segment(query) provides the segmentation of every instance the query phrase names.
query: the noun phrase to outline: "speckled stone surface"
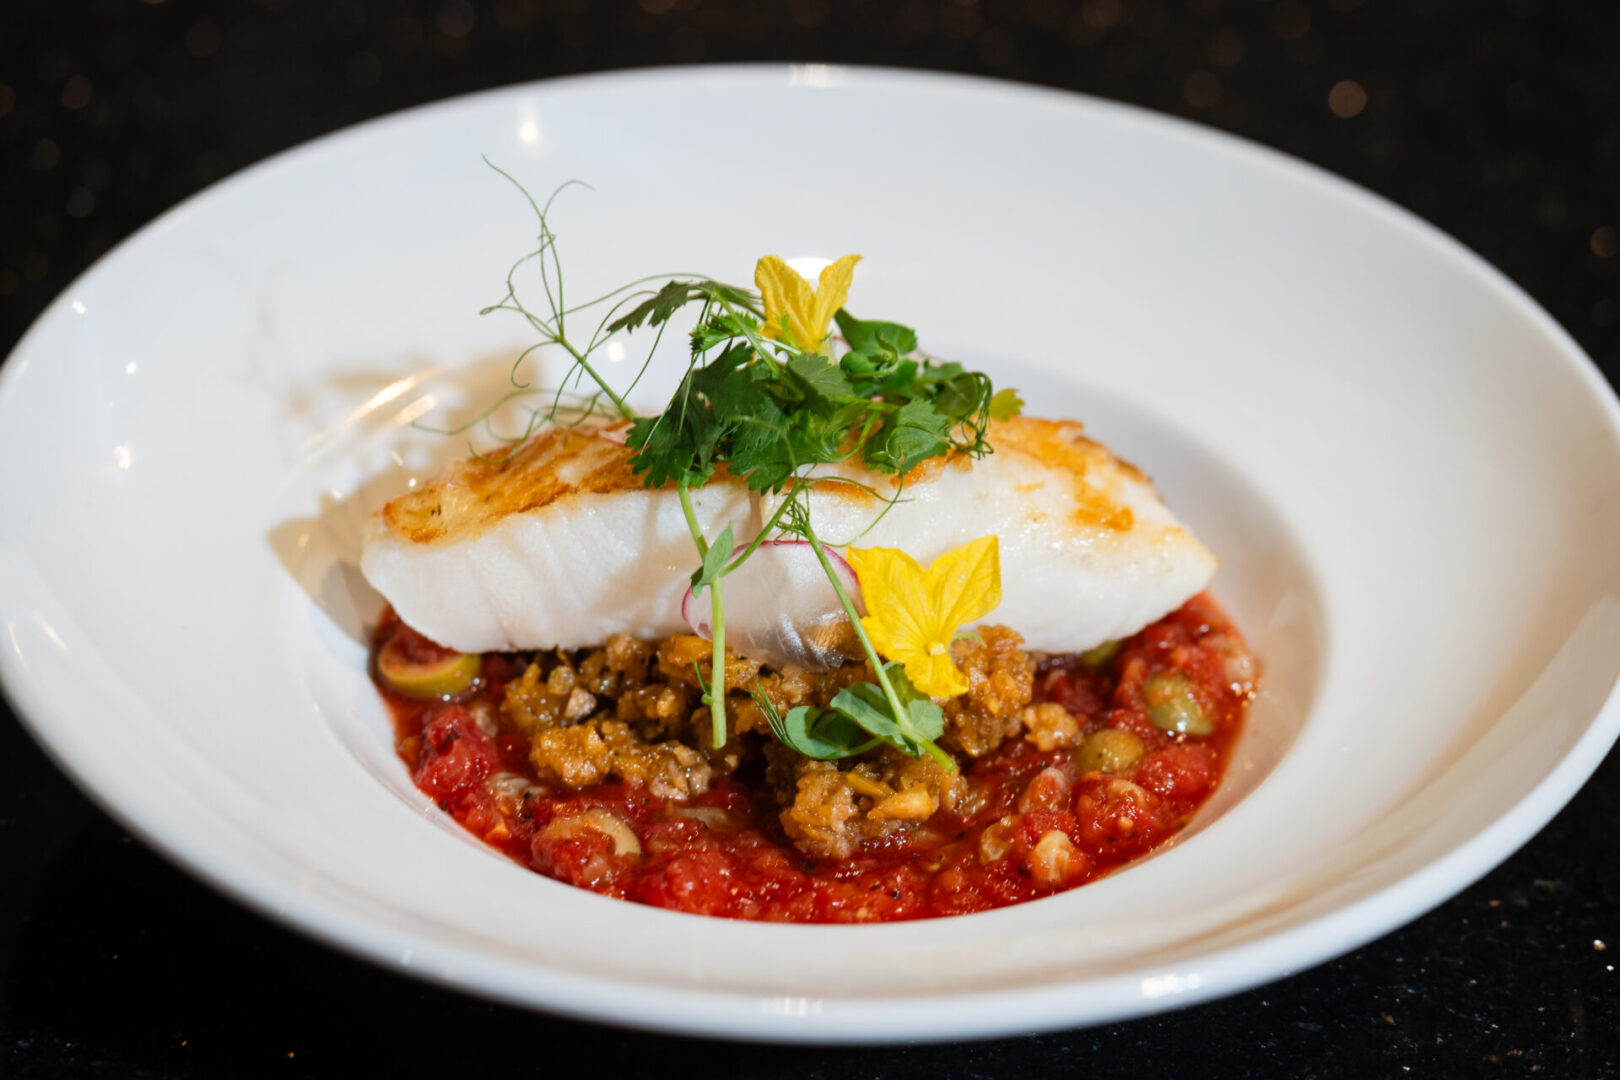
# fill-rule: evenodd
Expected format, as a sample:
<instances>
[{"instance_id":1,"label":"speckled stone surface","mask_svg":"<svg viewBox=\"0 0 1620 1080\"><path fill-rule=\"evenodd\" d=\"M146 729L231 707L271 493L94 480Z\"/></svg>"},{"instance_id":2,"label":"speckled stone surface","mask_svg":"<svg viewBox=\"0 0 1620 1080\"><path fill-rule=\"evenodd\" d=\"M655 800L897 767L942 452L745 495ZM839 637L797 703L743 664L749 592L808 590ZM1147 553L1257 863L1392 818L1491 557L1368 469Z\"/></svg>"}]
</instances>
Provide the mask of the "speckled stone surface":
<instances>
[{"instance_id":1,"label":"speckled stone surface","mask_svg":"<svg viewBox=\"0 0 1620 1080\"><path fill-rule=\"evenodd\" d=\"M1080 90L1191 118L1295 154L1377 191L1450 232L1516 280L1573 333L1615 384L1620 370L1620 3L1534 0L1280 0L1273 2L1082 0L720 3L698 0L357 3L10 0L0 11L0 342L7 351L49 300L108 247L203 185L306 139L385 112L469 90L578 71L698 61L815 60L966 71ZM199 885L127 836L77 793L6 713L0 732L0 1076L551 1075L566 1061L602 1077L687 1072L768 1077L1186 1076L1191 1077L1620 1076L1620 761L1611 758L1567 809L1521 853L1437 911L1349 956L1241 996L1163 1016L1091 1030L956 1046L843 1049L732 1046L620 1032L506 1009L394 977L270 924Z\"/></svg>"}]
</instances>

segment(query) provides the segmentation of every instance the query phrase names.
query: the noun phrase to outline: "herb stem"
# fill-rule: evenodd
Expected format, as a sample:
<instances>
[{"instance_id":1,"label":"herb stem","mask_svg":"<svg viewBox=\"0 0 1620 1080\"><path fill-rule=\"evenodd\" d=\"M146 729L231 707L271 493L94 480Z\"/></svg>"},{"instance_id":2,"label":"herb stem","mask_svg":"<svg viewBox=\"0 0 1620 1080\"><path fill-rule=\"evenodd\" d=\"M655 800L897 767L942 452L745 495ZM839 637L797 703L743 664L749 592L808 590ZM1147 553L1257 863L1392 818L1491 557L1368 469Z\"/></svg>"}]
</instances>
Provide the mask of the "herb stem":
<instances>
[{"instance_id":1,"label":"herb stem","mask_svg":"<svg viewBox=\"0 0 1620 1080\"><path fill-rule=\"evenodd\" d=\"M725 746L727 739L727 725L725 705L725 622L721 580L718 578L709 585L711 593L711 616L713 627L711 650L711 712L713 731L713 747L717 750Z\"/></svg>"},{"instance_id":2,"label":"herb stem","mask_svg":"<svg viewBox=\"0 0 1620 1080\"><path fill-rule=\"evenodd\" d=\"M608 383L592 366L586 356L559 334L553 339L572 356L576 362L606 394L624 418L634 420L636 415L619 394L614 391Z\"/></svg>"},{"instance_id":3,"label":"herb stem","mask_svg":"<svg viewBox=\"0 0 1620 1080\"><path fill-rule=\"evenodd\" d=\"M864 630L852 600L832 566L819 539L810 525L807 516L802 516L799 523L805 537L809 542L843 607L874 671L875 676L898 724L911 735L908 710L903 706L887 674L885 666ZM947 771L956 772L954 760L931 740L912 737Z\"/></svg>"},{"instance_id":4,"label":"herb stem","mask_svg":"<svg viewBox=\"0 0 1620 1080\"><path fill-rule=\"evenodd\" d=\"M741 566L743 562L753 554L761 544L776 528L796 496L790 495L778 508L742 553L734 558L723 571L728 574Z\"/></svg>"},{"instance_id":5,"label":"herb stem","mask_svg":"<svg viewBox=\"0 0 1620 1080\"><path fill-rule=\"evenodd\" d=\"M684 518L698 550L700 557L707 557L708 544L698 523L690 495L689 480L683 476L677 483L677 489Z\"/></svg>"},{"instance_id":6,"label":"herb stem","mask_svg":"<svg viewBox=\"0 0 1620 1080\"><path fill-rule=\"evenodd\" d=\"M709 694L712 723L714 749L720 749L726 744L727 728L725 708L725 620L721 581L718 577L710 583L712 632L711 643L711 673ZM707 557L709 546L699 525L691 499L688 479L683 476L676 484L683 514L701 560Z\"/></svg>"}]
</instances>

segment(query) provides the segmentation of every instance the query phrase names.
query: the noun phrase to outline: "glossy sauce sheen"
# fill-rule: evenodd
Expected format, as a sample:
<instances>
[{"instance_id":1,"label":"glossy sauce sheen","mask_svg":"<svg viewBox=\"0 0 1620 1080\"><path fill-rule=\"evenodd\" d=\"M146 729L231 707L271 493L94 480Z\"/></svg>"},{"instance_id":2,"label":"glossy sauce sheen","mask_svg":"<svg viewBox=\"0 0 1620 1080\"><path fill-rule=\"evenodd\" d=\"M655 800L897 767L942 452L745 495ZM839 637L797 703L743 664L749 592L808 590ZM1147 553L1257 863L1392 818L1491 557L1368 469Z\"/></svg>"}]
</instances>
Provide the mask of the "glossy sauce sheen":
<instances>
[{"instance_id":1,"label":"glossy sauce sheen","mask_svg":"<svg viewBox=\"0 0 1620 1080\"><path fill-rule=\"evenodd\" d=\"M1073 747L1042 751L1020 734L964 768L971 794L919 826L870 842L845 861L816 860L793 848L782 832L772 795L760 776L717 777L707 794L683 801L655 798L639 785L612 782L577 791L543 788L529 763L529 739L504 728L491 738L472 718L473 701L420 703L383 691L395 717L400 754L418 787L473 834L537 873L602 894L676 910L726 917L795 922L873 922L935 917L1007 906L1082 885L1155 849L1181 830L1215 787L1242 722L1249 694L1231 679L1232 644L1242 641L1218 605L1203 594L1131 638L1099 672L1072 656L1049 658L1036 672L1034 701L1059 703L1078 719L1082 733L1120 727L1140 737L1147 751L1134 766L1113 774L1080 770ZM1173 668L1185 675L1215 723L1205 738L1170 734L1153 726L1144 704L1143 685L1154 673ZM520 676L526 663L519 655L486 655L477 697L498 706L507 680ZM604 831L546 827L595 809L628 824L642 850L628 854ZM1055 829L1070 841L1057 882L1039 873L1037 848ZM490 788L490 779L504 772L526 777L534 784L526 793Z\"/></svg>"}]
</instances>

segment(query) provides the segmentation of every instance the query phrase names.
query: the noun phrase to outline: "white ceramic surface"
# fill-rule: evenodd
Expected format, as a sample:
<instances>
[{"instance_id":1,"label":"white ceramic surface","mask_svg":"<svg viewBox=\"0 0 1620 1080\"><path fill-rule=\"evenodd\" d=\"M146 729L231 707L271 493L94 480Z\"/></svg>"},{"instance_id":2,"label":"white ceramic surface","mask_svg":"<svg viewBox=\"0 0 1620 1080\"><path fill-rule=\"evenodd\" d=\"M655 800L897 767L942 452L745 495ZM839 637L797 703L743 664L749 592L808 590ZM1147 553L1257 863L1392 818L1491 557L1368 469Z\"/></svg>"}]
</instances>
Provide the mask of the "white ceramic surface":
<instances>
[{"instance_id":1,"label":"white ceramic surface","mask_svg":"<svg viewBox=\"0 0 1620 1080\"><path fill-rule=\"evenodd\" d=\"M1064 94L958 78L811 67L665 71L565 80L446 102L324 139L221 183L145 229L72 285L34 327L0 373L0 675L19 712L51 753L97 800L158 848L247 904L393 969L517 1003L634 1026L760 1039L869 1041L1004 1034L1127 1017L1246 988L1345 951L1423 912L1507 857L1570 797L1612 743L1620 720L1620 415L1612 394L1566 334L1502 278L1444 236L1366 193L1276 154L1172 120ZM481 401L525 338L514 320L477 316L534 236L523 204L479 159L484 153L540 192L575 177L597 189L565 194L555 215L576 297L637 273L693 269L747 281L756 256L864 254L851 306L918 325L930 350L988 366L1047 414L1075 415L1147 469L1225 563L1215 587L1266 662L1266 686L1223 791L1178 844L1136 867L1070 894L999 912L894 926L801 928L709 920L616 903L525 873L464 836L410 787L365 674L360 628L377 610L353 567L359 523L393 489L457 447L406 426L421 413ZM724 113L735 146L701 138L702 117Z\"/></svg>"}]
</instances>

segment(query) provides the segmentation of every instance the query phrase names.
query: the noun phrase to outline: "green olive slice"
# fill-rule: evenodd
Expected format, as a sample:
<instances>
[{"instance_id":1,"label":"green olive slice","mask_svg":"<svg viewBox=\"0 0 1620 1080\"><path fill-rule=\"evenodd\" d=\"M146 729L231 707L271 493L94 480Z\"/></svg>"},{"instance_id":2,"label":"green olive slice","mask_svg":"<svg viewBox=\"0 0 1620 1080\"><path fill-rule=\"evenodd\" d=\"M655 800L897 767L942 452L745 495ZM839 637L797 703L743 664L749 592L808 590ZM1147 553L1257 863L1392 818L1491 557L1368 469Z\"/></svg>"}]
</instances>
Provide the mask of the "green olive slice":
<instances>
[{"instance_id":1,"label":"green olive slice","mask_svg":"<svg viewBox=\"0 0 1620 1080\"><path fill-rule=\"evenodd\" d=\"M1081 653L1080 658L1082 664L1094 670L1102 670L1119 653L1124 641L1120 639L1111 639Z\"/></svg>"},{"instance_id":2,"label":"green olive slice","mask_svg":"<svg viewBox=\"0 0 1620 1080\"><path fill-rule=\"evenodd\" d=\"M1186 676L1177 671L1158 673L1148 679L1144 689L1149 718L1154 725L1163 731L1196 736L1207 736L1214 732L1214 724L1197 699Z\"/></svg>"},{"instance_id":3,"label":"green olive slice","mask_svg":"<svg viewBox=\"0 0 1620 1080\"><path fill-rule=\"evenodd\" d=\"M395 633L377 655L377 670L384 683L392 690L404 696L420 700L453 698L473 687L480 673L481 655L435 649L408 649L405 642L406 635Z\"/></svg>"}]
</instances>

